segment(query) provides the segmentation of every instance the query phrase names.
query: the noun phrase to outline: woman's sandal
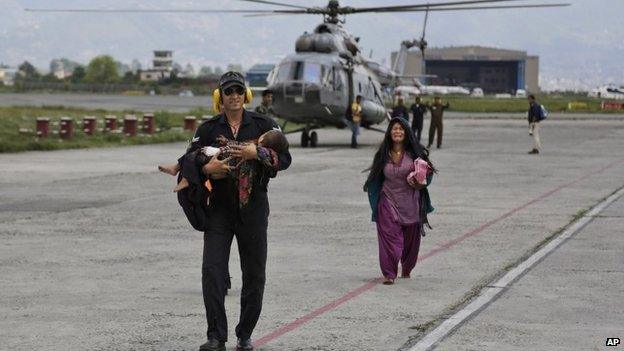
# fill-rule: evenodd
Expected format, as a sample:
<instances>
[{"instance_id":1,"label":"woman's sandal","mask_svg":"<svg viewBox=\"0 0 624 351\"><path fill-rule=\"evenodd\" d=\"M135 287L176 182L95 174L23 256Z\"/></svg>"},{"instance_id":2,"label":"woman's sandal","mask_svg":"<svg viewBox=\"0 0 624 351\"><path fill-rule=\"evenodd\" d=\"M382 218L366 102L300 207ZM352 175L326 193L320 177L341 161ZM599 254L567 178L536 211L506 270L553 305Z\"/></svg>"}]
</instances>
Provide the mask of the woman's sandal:
<instances>
[{"instance_id":1,"label":"woman's sandal","mask_svg":"<svg viewBox=\"0 0 624 351\"><path fill-rule=\"evenodd\" d=\"M383 284L386 285L390 285L394 284L394 279L388 278L384 278Z\"/></svg>"}]
</instances>

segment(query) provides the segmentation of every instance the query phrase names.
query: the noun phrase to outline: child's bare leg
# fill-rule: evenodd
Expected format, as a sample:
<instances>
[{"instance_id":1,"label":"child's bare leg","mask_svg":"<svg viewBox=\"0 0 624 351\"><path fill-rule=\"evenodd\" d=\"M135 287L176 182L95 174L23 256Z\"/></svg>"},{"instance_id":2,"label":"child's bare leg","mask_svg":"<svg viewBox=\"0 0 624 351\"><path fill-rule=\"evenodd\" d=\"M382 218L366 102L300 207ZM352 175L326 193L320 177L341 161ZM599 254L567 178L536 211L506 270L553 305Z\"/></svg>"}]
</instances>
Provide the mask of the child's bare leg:
<instances>
[{"instance_id":1,"label":"child's bare leg","mask_svg":"<svg viewBox=\"0 0 624 351\"><path fill-rule=\"evenodd\" d=\"M179 164L175 163L177 164L161 165L158 166L159 171L172 175L176 175L180 170L180 168Z\"/></svg>"},{"instance_id":2,"label":"child's bare leg","mask_svg":"<svg viewBox=\"0 0 624 351\"><path fill-rule=\"evenodd\" d=\"M172 191L177 192L183 189L188 187L189 185L189 183L187 179L183 177L174 189L174 190Z\"/></svg>"}]
</instances>

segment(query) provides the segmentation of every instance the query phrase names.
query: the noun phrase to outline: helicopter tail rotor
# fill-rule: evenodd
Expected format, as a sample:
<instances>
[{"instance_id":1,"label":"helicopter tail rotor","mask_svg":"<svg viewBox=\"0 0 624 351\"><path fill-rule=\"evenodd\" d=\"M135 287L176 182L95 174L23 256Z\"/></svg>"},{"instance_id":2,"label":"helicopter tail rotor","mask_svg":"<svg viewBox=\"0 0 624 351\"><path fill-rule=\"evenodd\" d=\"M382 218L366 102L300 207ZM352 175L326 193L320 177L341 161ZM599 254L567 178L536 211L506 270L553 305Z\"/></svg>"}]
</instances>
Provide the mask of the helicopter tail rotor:
<instances>
[{"instance_id":1,"label":"helicopter tail rotor","mask_svg":"<svg viewBox=\"0 0 624 351\"><path fill-rule=\"evenodd\" d=\"M420 39L417 45L421 52L424 61L425 54L425 51L427 47L427 41L425 40L425 36L427 23L429 11L429 7L427 7L425 13L425 18L424 20L422 34Z\"/></svg>"}]
</instances>

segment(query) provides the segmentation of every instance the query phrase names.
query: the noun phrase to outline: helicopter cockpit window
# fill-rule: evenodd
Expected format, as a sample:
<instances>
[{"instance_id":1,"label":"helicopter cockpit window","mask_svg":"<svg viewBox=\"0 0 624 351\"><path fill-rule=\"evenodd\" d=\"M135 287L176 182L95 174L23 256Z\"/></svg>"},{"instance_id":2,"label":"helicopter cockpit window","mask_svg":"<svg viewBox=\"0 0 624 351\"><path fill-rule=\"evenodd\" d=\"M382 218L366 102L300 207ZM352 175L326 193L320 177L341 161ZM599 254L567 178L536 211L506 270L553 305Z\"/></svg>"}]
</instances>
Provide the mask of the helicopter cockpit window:
<instances>
[{"instance_id":1,"label":"helicopter cockpit window","mask_svg":"<svg viewBox=\"0 0 624 351\"><path fill-rule=\"evenodd\" d=\"M328 68L330 67L323 67L325 68L323 73L323 85L330 88L334 88L334 71L335 71L334 67Z\"/></svg>"},{"instance_id":2,"label":"helicopter cockpit window","mask_svg":"<svg viewBox=\"0 0 624 351\"><path fill-rule=\"evenodd\" d=\"M322 73L322 69L320 64L316 63L306 62L304 65L303 77L302 77L304 81L309 82L321 84Z\"/></svg>"},{"instance_id":3,"label":"helicopter cockpit window","mask_svg":"<svg viewBox=\"0 0 624 351\"><path fill-rule=\"evenodd\" d=\"M340 70L333 69L334 75L334 88L336 91L340 91L343 89L344 83L346 79L344 72Z\"/></svg>"},{"instance_id":4,"label":"helicopter cockpit window","mask_svg":"<svg viewBox=\"0 0 624 351\"><path fill-rule=\"evenodd\" d=\"M271 79L272 83L288 81L292 77L290 77L293 65L293 63L291 62L287 62L282 64L278 67L273 70Z\"/></svg>"}]
</instances>

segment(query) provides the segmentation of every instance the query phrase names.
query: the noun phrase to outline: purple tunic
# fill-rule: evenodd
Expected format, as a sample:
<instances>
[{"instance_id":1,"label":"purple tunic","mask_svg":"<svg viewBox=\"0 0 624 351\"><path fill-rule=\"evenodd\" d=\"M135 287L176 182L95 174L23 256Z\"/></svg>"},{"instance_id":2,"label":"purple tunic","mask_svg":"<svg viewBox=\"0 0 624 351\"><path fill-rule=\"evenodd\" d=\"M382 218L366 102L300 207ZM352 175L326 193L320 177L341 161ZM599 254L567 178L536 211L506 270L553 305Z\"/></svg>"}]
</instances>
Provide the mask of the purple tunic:
<instances>
[{"instance_id":1,"label":"purple tunic","mask_svg":"<svg viewBox=\"0 0 624 351\"><path fill-rule=\"evenodd\" d=\"M391 212L396 222L403 225L408 225L420 222L419 199L419 191L411 187L407 182L407 177L410 172L414 171L414 166L413 161L409 155L403 152L400 163L396 164L390 159L384 168L384 172L385 180L383 184L381 195L386 197L391 208Z\"/></svg>"}]
</instances>

